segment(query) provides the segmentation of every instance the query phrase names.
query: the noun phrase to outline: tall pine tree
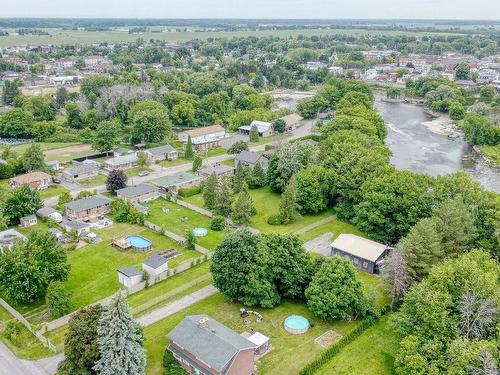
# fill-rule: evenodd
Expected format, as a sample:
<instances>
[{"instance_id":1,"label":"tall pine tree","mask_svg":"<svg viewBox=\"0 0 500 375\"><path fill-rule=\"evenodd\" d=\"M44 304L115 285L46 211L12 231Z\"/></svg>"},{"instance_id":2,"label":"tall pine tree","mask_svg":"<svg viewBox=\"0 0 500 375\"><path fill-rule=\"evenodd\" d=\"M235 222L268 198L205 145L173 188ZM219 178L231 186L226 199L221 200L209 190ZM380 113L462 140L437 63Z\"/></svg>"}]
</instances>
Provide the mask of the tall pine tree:
<instances>
[{"instance_id":1,"label":"tall pine tree","mask_svg":"<svg viewBox=\"0 0 500 375\"><path fill-rule=\"evenodd\" d=\"M285 191L282 195L279 211L279 220L281 224L288 224L296 220L299 216L297 204L297 194L295 178L294 175L290 180Z\"/></svg>"},{"instance_id":2,"label":"tall pine tree","mask_svg":"<svg viewBox=\"0 0 500 375\"><path fill-rule=\"evenodd\" d=\"M194 154L191 137L189 136L188 137L187 144L186 144L184 157L186 158L184 159L191 159L194 155Z\"/></svg>"},{"instance_id":3,"label":"tall pine tree","mask_svg":"<svg viewBox=\"0 0 500 375\"><path fill-rule=\"evenodd\" d=\"M212 210L215 208L216 199L217 193L218 179L216 174L212 173L205 182L203 186L203 194L204 204L207 209Z\"/></svg>"},{"instance_id":4,"label":"tall pine tree","mask_svg":"<svg viewBox=\"0 0 500 375\"><path fill-rule=\"evenodd\" d=\"M232 191L230 182L228 177L222 177L219 182L216 192L216 196L214 208L214 213L222 216L227 217L231 214L232 208L232 196L233 192Z\"/></svg>"},{"instance_id":5,"label":"tall pine tree","mask_svg":"<svg viewBox=\"0 0 500 375\"><path fill-rule=\"evenodd\" d=\"M235 203L233 211L231 215L232 220L237 224L242 225L246 225L250 224L252 215L254 208L252 199L248 191L248 187L244 181L241 187L240 193Z\"/></svg>"},{"instance_id":6,"label":"tall pine tree","mask_svg":"<svg viewBox=\"0 0 500 375\"><path fill-rule=\"evenodd\" d=\"M146 362L143 345L143 336L140 326L134 321L129 307L119 294L102 314L97 330L100 358L96 363L94 369L101 375L144 375Z\"/></svg>"},{"instance_id":7,"label":"tall pine tree","mask_svg":"<svg viewBox=\"0 0 500 375\"><path fill-rule=\"evenodd\" d=\"M257 162L254 167L248 179L248 183L249 187L253 189L262 187L266 185L266 175L264 170L260 162Z\"/></svg>"}]
</instances>

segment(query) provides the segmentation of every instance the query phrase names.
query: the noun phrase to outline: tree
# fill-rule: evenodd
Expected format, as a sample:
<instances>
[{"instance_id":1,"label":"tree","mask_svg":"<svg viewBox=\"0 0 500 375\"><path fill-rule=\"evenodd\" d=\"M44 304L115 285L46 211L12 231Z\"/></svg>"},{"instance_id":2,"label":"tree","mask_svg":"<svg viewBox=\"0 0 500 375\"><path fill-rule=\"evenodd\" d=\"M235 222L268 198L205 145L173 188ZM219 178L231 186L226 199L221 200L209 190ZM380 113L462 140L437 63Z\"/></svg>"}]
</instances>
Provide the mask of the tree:
<instances>
[{"instance_id":1,"label":"tree","mask_svg":"<svg viewBox=\"0 0 500 375\"><path fill-rule=\"evenodd\" d=\"M35 121L50 121L55 119L57 112L57 103L52 97L48 96L35 96L30 99L28 103L27 108L33 115Z\"/></svg>"},{"instance_id":2,"label":"tree","mask_svg":"<svg viewBox=\"0 0 500 375\"><path fill-rule=\"evenodd\" d=\"M479 91L480 95L480 101L486 103L490 103L493 99L495 97L496 93L495 89L490 85L485 85L481 87Z\"/></svg>"},{"instance_id":3,"label":"tree","mask_svg":"<svg viewBox=\"0 0 500 375\"><path fill-rule=\"evenodd\" d=\"M188 139L185 147L184 154L184 158L189 160L189 159L193 158L194 154L192 143L191 136L188 136Z\"/></svg>"},{"instance_id":4,"label":"tree","mask_svg":"<svg viewBox=\"0 0 500 375\"><path fill-rule=\"evenodd\" d=\"M469 80L470 78L470 66L466 63L459 63L455 68L455 79L458 80Z\"/></svg>"},{"instance_id":5,"label":"tree","mask_svg":"<svg viewBox=\"0 0 500 375\"><path fill-rule=\"evenodd\" d=\"M97 337L97 328L102 312L102 305L92 305L81 309L71 317L68 323L68 331L65 338L64 353L64 359L58 366L58 374L63 375L71 375L75 374L90 375L97 375L93 368L100 356Z\"/></svg>"},{"instance_id":6,"label":"tree","mask_svg":"<svg viewBox=\"0 0 500 375\"><path fill-rule=\"evenodd\" d=\"M32 133L33 119L33 115L29 112L19 108L15 108L5 112L0 115L0 136L8 138L26 138L30 137Z\"/></svg>"},{"instance_id":7,"label":"tree","mask_svg":"<svg viewBox=\"0 0 500 375\"><path fill-rule=\"evenodd\" d=\"M247 177L247 181L249 188L254 189L259 188L265 186L267 182L266 178L266 174L260 162L257 162L251 172L249 176Z\"/></svg>"},{"instance_id":8,"label":"tree","mask_svg":"<svg viewBox=\"0 0 500 375\"><path fill-rule=\"evenodd\" d=\"M129 110L128 117L129 121L132 126L132 143L149 142L160 142L171 133L171 125L167 108L162 104L152 100L145 100L137 103Z\"/></svg>"},{"instance_id":9,"label":"tree","mask_svg":"<svg viewBox=\"0 0 500 375\"><path fill-rule=\"evenodd\" d=\"M170 116L173 124L179 127L188 127L193 126L196 122L196 113L193 104L186 102L182 102L173 106Z\"/></svg>"},{"instance_id":10,"label":"tree","mask_svg":"<svg viewBox=\"0 0 500 375\"><path fill-rule=\"evenodd\" d=\"M307 307L319 318L327 320L344 319L357 311L363 300L363 285L358 279L353 266L350 260L334 256L325 260L315 275L305 291L305 296L307 300Z\"/></svg>"},{"instance_id":11,"label":"tree","mask_svg":"<svg viewBox=\"0 0 500 375\"><path fill-rule=\"evenodd\" d=\"M70 266L67 262L66 252L59 244L53 235L49 232L31 231L26 242L21 240L15 242L11 250L3 253L0 257L0 283L7 296L18 303L32 303L44 296L50 283L54 281L65 281L69 273Z\"/></svg>"},{"instance_id":12,"label":"tree","mask_svg":"<svg viewBox=\"0 0 500 375\"><path fill-rule=\"evenodd\" d=\"M196 242L196 238L192 230L188 230L186 234L186 245L185 245L187 249L194 250L195 248Z\"/></svg>"},{"instance_id":13,"label":"tree","mask_svg":"<svg viewBox=\"0 0 500 375\"><path fill-rule=\"evenodd\" d=\"M221 243L215 249L210 267L215 285L228 299L240 301L249 306L260 305L263 307L272 307L279 303L280 299L277 291L272 283L263 263L263 255L258 251L256 251L259 239L258 235L253 234L247 229L240 229L225 236Z\"/></svg>"},{"instance_id":14,"label":"tree","mask_svg":"<svg viewBox=\"0 0 500 375\"><path fill-rule=\"evenodd\" d=\"M299 208L297 204L297 194L295 177L292 177L290 180L286 189L282 196L279 209L278 217L281 224L286 225L293 222L298 218L299 214Z\"/></svg>"},{"instance_id":15,"label":"tree","mask_svg":"<svg viewBox=\"0 0 500 375\"><path fill-rule=\"evenodd\" d=\"M493 297L482 298L477 293L469 292L465 292L461 297L459 302L460 320L460 330L462 335L469 339L479 339L488 335L488 329L494 326L499 312Z\"/></svg>"},{"instance_id":16,"label":"tree","mask_svg":"<svg viewBox=\"0 0 500 375\"><path fill-rule=\"evenodd\" d=\"M47 171L48 167L45 161L45 157L41 148L38 143L32 143L25 151L22 157L22 163L23 169L28 172L39 171Z\"/></svg>"},{"instance_id":17,"label":"tree","mask_svg":"<svg viewBox=\"0 0 500 375\"><path fill-rule=\"evenodd\" d=\"M145 370L146 360L143 345L143 334L139 325L133 318L129 307L123 298L120 293L113 299L111 304L103 311L97 328L100 357L95 364L94 369L99 375L138 375L145 374Z\"/></svg>"},{"instance_id":18,"label":"tree","mask_svg":"<svg viewBox=\"0 0 500 375\"><path fill-rule=\"evenodd\" d=\"M226 217L230 216L232 209L232 195L233 193L231 188L231 184L229 178L223 175L219 180L216 190L215 200L214 205L213 212L218 215Z\"/></svg>"},{"instance_id":19,"label":"tree","mask_svg":"<svg viewBox=\"0 0 500 375\"><path fill-rule=\"evenodd\" d=\"M197 154L194 158L192 165L192 172L196 173L197 172L201 169L203 163L203 159L199 156Z\"/></svg>"},{"instance_id":20,"label":"tree","mask_svg":"<svg viewBox=\"0 0 500 375\"><path fill-rule=\"evenodd\" d=\"M203 189L202 193L205 207L209 210L215 209L217 192L218 180L217 176L214 172L207 178L203 185Z\"/></svg>"},{"instance_id":21,"label":"tree","mask_svg":"<svg viewBox=\"0 0 500 375\"><path fill-rule=\"evenodd\" d=\"M253 201L248 191L247 183L243 183L243 185L241 188L237 199L232 210L231 218L235 224L242 225L249 225L251 221L253 212L255 209L253 205Z\"/></svg>"},{"instance_id":22,"label":"tree","mask_svg":"<svg viewBox=\"0 0 500 375\"><path fill-rule=\"evenodd\" d=\"M20 91L19 88L20 82L16 80L12 81L6 80L4 84L3 92L2 96L4 105L13 105L15 98L20 95Z\"/></svg>"},{"instance_id":23,"label":"tree","mask_svg":"<svg viewBox=\"0 0 500 375\"><path fill-rule=\"evenodd\" d=\"M252 125L250 129L249 136L249 141L252 142L256 143L259 142L259 133L258 129L256 125Z\"/></svg>"},{"instance_id":24,"label":"tree","mask_svg":"<svg viewBox=\"0 0 500 375\"><path fill-rule=\"evenodd\" d=\"M51 319L56 319L71 312L72 305L71 300L71 293L65 289L64 284L59 281L54 281L49 284L45 298L47 306Z\"/></svg>"},{"instance_id":25,"label":"tree","mask_svg":"<svg viewBox=\"0 0 500 375\"><path fill-rule=\"evenodd\" d=\"M246 184L247 178L250 172L248 168L241 163L238 163L236 169L234 176L232 178L232 183L233 189L235 192L239 192L244 184Z\"/></svg>"},{"instance_id":26,"label":"tree","mask_svg":"<svg viewBox=\"0 0 500 375\"><path fill-rule=\"evenodd\" d=\"M427 363L426 359L420 352L421 343L417 336L407 336L400 344L400 346L395 364L395 370L397 375L424 375L428 374Z\"/></svg>"},{"instance_id":27,"label":"tree","mask_svg":"<svg viewBox=\"0 0 500 375\"><path fill-rule=\"evenodd\" d=\"M286 123L282 118L278 119L274 122L273 127L274 131L275 131L280 134L285 132L286 128Z\"/></svg>"},{"instance_id":28,"label":"tree","mask_svg":"<svg viewBox=\"0 0 500 375\"><path fill-rule=\"evenodd\" d=\"M454 101L449 105L448 109L449 115L452 120L456 120L457 121L462 119L465 115L465 110L464 106L460 103L456 101Z\"/></svg>"},{"instance_id":29,"label":"tree","mask_svg":"<svg viewBox=\"0 0 500 375\"><path fill-rule=\"evenodd\" d=\"M116 221L122 223L140 224L141 226L144 222L145 218L145 214L139 211L133 203L127 200L120 199L116 199L111 202L110 207L110 214L114 219Z\"/></svg>"},{"instance_id":30,"label":"tree","mask_svg":"<svg viewBox=\"0 0 500 375\"><path fill-rule=\"evenodd\" d=\"M68 100L69 99L69 95L67 89L64 87L59 87L56 92L56 96L55 100L57 104L58 108L63 108L65 104Z\"/></svg>"},{"instance_id":31,"label":"tree","mask_svg":"<svg viewBox=\"0 0 500 375\"><path fill-rule=\"evenodd\" d=\"M7 196L3 205L3 213L8 219L11 226L19 223L20 218L34 213L43 206L43 204L40 198L38 191L32 189L26 184L12 190Z\"/></svg>"},{"instance_id":32,"label":"tree","mask_svg":"<svg viewBox=\"0 0 500 375\"><path fill-rule=\"evenodd\" d=\"M142 168L146 167L148 163L148 159L147 155L143 152L138 152L137 155L137 165Z\"/></svg>"},{"instance_id":33,"label":"tree","mask_svg":"<svg viewBox=\"0 0 500 375\"><path fill-rule=\"evenodd\" d=\"M82 128L84 124L82 119L81 116L81 111L77 103L76 103L72 101L67 101L65 105L66 119L67 126L71 128L80 129Z\"/></svg>"},{"instance_id":34,"label":"tree","mask_svg":"<svg viewBox=\"0 0 500 375\"><path fill-rule=\"evenodd\" d=\"M243 151L247 151L249 150L248 145L245 141L237 141L227 150L228 154L238 154Z\"/></svg>"},{"instance_id":35,"label":"tree","mask_svg":"<svg viewBox=\"0 0 500 375\"><path fill-rule=\"evenodd\" d=\"M118 190L126 187L127 185L127 181L128 179L125 173L121 170L113 170L109 172L106 183L106 189L111 192L114 193Z\"/></svg>"},{"instance_id":36,"label":"tree","mask_svg":"<svg viewBox=\"0 0 500 375\"><path fill-rule=\"evenodd\" d=\"M381 275L388 285L389 285L392 299L392 304L399 302L409 290L411 281L408 271L405 254L403 250L396 248L386 257L381 269Z\"/></svg>"},{"instance_id":37,"label":"tree","mask_svg":"<svg viewBox=\"0 0 500 375\"><path fill-rule=\"evenodd\" d=\"M329 196L329 185L326 181L327 172L322 166L311 166L299 172L295 175L297 191L297 204L300 208L300 213L304 214L309 213L318 213L326 210Z\"/></svg>"},{"instance_id":38,"label":"tree","mask_svg":"<svg viewBox=\"0 0 500 375\"><path fill-rule=\"evenodd\" d=\"M70 202L74 199L73 198L70 192L66 190L62 192L61 192L58 197L58 201L57 206L61 208L65 206L63 205Z\"/></svg>"},{"instance_id":39,"label":"tree","mask_svg":"<svg viewBox=\"0 0 500 375\"><path fill-rule=\"evenodd\" d=\"M220 216L221 215L217 215L213 217L211 221L211 226L210 228L215 231L220 231L224 230L225 226L225 221L224 217Z\"/></svg>"},{"instance_id":40,"label":"tree","mask_svg":"<svg viewBox=\"0 0 500 375\"><path fill-rule=\"evenodd\" d=\"M101 153L111 151L115 146L118 142L119 133L120 131L118 126L115 122L111 121L103 121L98 124L96 129L94 135L92 143L92 148Z\"/></svg>"}]
</instances>

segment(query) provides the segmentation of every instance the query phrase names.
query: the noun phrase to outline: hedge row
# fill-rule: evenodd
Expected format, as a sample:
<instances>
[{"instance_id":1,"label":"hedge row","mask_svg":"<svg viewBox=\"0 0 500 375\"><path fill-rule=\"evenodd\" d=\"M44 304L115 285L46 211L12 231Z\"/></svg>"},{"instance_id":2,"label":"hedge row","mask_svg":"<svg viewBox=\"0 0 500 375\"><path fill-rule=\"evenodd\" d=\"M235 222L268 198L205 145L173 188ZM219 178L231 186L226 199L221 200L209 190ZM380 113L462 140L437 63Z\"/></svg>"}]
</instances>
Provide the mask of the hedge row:
<instances>
[{"instance_id":1,"label":"hedge row","mask_svg":"<svg viewBox=\"0 0 500 375\"><path fill-rule=\"evenodd\" d=\"M201 191L202 190L200 186L194 186L196 187L186 188L182 188L178 190L178 193L181 197L186 198L199 194Z\"/></svg>"},{"instance_id":2,"label":"hedge row","mask_svg":"<svg viewBox=\"0 0 500 375\"><path fill-rule=\"evenodd\" d=\"M300 372L299 375L312 375L328 362L336 355L347 345L351 343L369 328L375 324L379 319L375 317L369 316L354 329L322 353L320 357L306 365Z\"/></svg>"}]
</instances>

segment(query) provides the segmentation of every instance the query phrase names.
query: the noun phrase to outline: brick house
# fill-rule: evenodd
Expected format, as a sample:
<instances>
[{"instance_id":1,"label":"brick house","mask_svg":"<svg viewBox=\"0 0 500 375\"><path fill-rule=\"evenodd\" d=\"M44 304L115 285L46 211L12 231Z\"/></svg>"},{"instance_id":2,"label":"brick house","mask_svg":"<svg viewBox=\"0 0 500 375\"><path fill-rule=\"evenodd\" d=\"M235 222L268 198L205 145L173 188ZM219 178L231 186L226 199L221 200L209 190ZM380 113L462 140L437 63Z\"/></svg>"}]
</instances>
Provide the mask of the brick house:
<instances>
[{"instance_id":1,"label":"brick house","mask_svg":"<svg viewBox=\"0 0 500 375\"><path fill-rule=\"evenodd\" d=\"M206 315L194 315L185 317L167 336L170 341L168 348L176 359L189 374L235 375L254 375L254 359L256 345L227 327Z\"/></svg>"},{"instance_id":2,"label":"brick house","mask_svg":"<svg viewBox=\"0 0 500 375\"><path fill-rule=\"evenodd\" d=\"M141 184L134 186L130 186L116 191L117 197L123 199L133 202L146 202L151 201L160 197L161 195L159 188L148 184Z\"/></svg>"},{"instance_id":3,"label":"brick house","mask_svg":"<svg viewBox=\"0 0 500 375\"><path fill-rule=\"evenodd\" d=\"M143 152L147 155L150 162L154 162L166 160L178 160L178 151L168 144L161 146L147 149Z\"/></svg>"},{"instance_id":4,"label":"brick house","mask_svg":"<svg viewBox=\"0 0 500 375\"><path fill-rule=\"evenodd\" d=\"M67 217L71 220L80 220L86 222L94 222L98 220L100 216L106 214L109 210L109 206L112 200L98 195L93 196L84 198L73 201L65 204L66 211L65 212Z\"/></svg>"},{"instance_id":5,"label":"brick house","mask_svg":"<svg viewBox=\"0 0 500 375\"><path fill-rule=\"evenodd\" d=\"M48 187L52 184L52 176L44 172L33 172L14 177L9 180L9 183L12 188L16 188L25 184L28 184L31 188L36 190L40 190L44 189Z\"/></svg>"},{"instance_id":6,"label":"brick house","mask_svg":"<svg viewBox=\"0 0 500 375\"><path fill-rule=\"evenodd\" d=\"M83 163L67 169L62 172L61 177L66 181L72 182L84 179L95 177L99 174L99 169L98 165L91 163Z\"/></svg>"},{"instance_id":7,"label":"brick house","mask_svg":"<svg viewBox=\"0 0 500 375\"><path fill-rule=\"evenodd\" d=\"M203 127L185 131L181 132L178 136L184 147L187 145L188 139L190 136L194 150L199 151L208 150L219 146L219 142L228 136L225 129L220 125L213 125L211 126Z\"/></svg>"},{"instance_id":8,"label":"brick house","mask_svg":"<svg viewBox=\"0 0 500 375\"><path fill-rule=\"evenodd\" d=\"M137 153L133 153L115 157L114 157L104 161L104 168L109 171L116 170L123 170L127 169L132 168L138 165L138 158Z\"/></svg>"}]
</instances>

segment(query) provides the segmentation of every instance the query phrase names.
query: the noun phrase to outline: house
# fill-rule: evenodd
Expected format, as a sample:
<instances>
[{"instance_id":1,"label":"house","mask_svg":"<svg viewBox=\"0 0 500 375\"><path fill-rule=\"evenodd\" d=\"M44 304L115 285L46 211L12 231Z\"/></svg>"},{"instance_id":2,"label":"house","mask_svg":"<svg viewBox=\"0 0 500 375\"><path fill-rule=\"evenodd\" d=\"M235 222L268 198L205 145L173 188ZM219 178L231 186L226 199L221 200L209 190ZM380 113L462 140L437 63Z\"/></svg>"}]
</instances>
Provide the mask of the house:
<instances>
[{"instance_id":1,"label":"house","mask_svg":"<svg viewBox=\"0 0 500 375\"><path fill-rule=\"evenodd\" d=\"M202 176L203 178L207 178L214 173L218 176L229 176L234 175L234 169L235 168L220 164L218 164L214 166L207 166L201 169L197 172L199 176Z\"/></svg>"},{"instance_id":2,"label":"house","mask_svg":"<svg viewBox=\"0 0 500 375\"><path fill-rule=\"evenodd\" d=\"M191 141L194 149L197 151L201 151L211 149L219 146L219 142L224 139L228 136L225 129L220 125L212 125L212 126L197 128L181 132L178 136L179 140L183 142L183 146L185 147L187 143L189 137L191 137Z\"/></svg>"},{"instance_id":3,"label":"house","mask_svg":"<svg viewBox=\"0 0 500 375\"><path fill-rule=\"evenodd\" d=\"M23 228L27 228L32 226L37 225L37 219L36 215L32 214L33 215L28 215L21 218L20 217L20 222L19 226Z\"/></svg>"},{"instance_id":4,"label":"house","mask_svg":"<svg viewBox=\"0 0 500 375\"><path fill-rule=\"evenodd\" d=\"M154 162L166 160L178 160L178 151L171 146L167 144L162 146L151 148L144 151L148 157L150 162Z\"/></svg>"},{"instance_id":5,"label":"house","mask_svg":"<svg viewBox=\"0 0 500 375\"><path fill-rule=\"evenodd\" d=\"M55 160L51 161L48 161L47 163L48 167L55 171L57 171L61 169L61 166L59 161Z\"/></svg>"},{"instance_id":6,"label":"house","mask_svg":"<svg viewBox=\"0 0 500 375\"><path fill-rule=\"evenodd\" d=\"M179 172L172 175L159 178L150 182L166 191L176 192L182 188L188 188L192 187L197 186L202 182L203 178L194 174L185 172Z\"/></svg>"},{"instance_id":7,"label":"house","mask_svg":"<svg viewBox=\"0 0 500 375\"><path fill-rule=\"evenodd\" d=\"M298 114L293 114L287 115L279 118L285 122L285 131L290 131L298 127L303 119L303 117Z\"/></svg>"},{"instance_id":8,"label":"house","mask_svg":"<svg viewBox=\"0 0 500 375\"><path fill-rule=\"evenodd\" d=\"M94 222L98 220L100 216L106 214L109 210L109 206L112 200L98 195L92 196L76 200L65 204L66 214L70 220L79 220L89 222Z\"/></svg>"},{"instance_id":9,"label":"house","mask_svg":"<svg viewBox=\"0 0 500 375\"><path fill-rule=\"evenodd\" d=\"M13 229L8 229L0 232L0 251L7 249L10 250L17 239L26 240L28 239L23 235L17 231Z\"/></svg>"},{"instance_id":10,"label":"house","mask_svg":"<svg viewBox=\"0 0 500 375\"><path fill-rule=\"evenodd\" d=\"M494 81L498 78L498 75L496 71L492 69L480 69L478 73L478 78L477 76L476 82L479 84L486 84L490 83Z\"/></svg>"},{"instance_id":11,"label":"house","mask_svg":"<svg viewBox=\"0 0 500 375\"><path fill-rule=\"evenodd\" d=\"M386 245L352 234L343 234L345 233L339 235L331 245L331 255L346 257L350 259L354 266L372 274L378 273L381 265L383 264L384 257L388 255L390 248Z\"/></svg>"},{"instance_id":12,"label":"house","mask_svg":"<svg viewBox=\"0 0 500 375\"><path fill-rule=\"evenodd\" d=\"M168 267L168 260L164 257L158 254L153 254L142 263L143 270L147 272L153 278L158 276L167 271Z\"/></svg>"},{"instance_id":13,"label":"house","mask_svg":"<svg viewBox=\"0 0 500 375\"><path fill-rule=\"evenodd\" d=\"M161 195L160 190L158 187L147 184L138 184L140 185L130 186L116 191L117 197L123 199L133 202L147 202L159 198Z\"/></svg>"},{"instance_id":14,"label":"house","mask_svg":"<svg viewBox=\"0 0 500 375\"><path fill-rule=\"evenodd\" d=\"M14 177L9 180L9 183L12 188L16 188L24 184L28 184L31 188L36 190L40 190L44 189L48 187L52 184L52 176L44 172L33 172Z\"/></svg>"},{"instance_id":15,"label":"house","mask_svg":"<svg viewBox=\"0 0 500 375\"><path fill-rule=\"evenodd\" d=\"M128 169L134 167L138 165L138 158L137 153L131 153L125 155L114 157L104 161L104 168L109 171L116 170L121 170Z\"/></svg>"},{"instance_id":16,"label":"house","mask_svg":"<svg viewBox=\"0 0 500 375\"><path fill-rule=\"evenodd\" d=\"M76 231L79 237L80 236L87 234L90 230L90 224L80 220L69 220L65 218L61 221L60 225L63 229L68 232Z\"/></svg>"},{"instance_id":17,"label":"house","mask_svg":"<svg viewBox=\"0 0 500 375\"><path fill-rule=\"evenodd\" d=\"M73 182L84 179L92 178L97 176L99 172L99 166L95 164L91 163L83 163L74 166L63 171L61 175L61 178L69 182Z\"/></svg>"},{"instance_id":18,"label":"house","mask_svg":"<svg viewBox=\"0 0 500 375\"><path fill-rule=\"evenodd\" d=\"M59 223L62 221L62 214L56 210L51 207L45 206L37 210L36 214L38 217L46 219L51 219Z\"/></svg>"},{"instance_id":19,"label":"house","mask_svg":"<svg viewBox=\"0 0 500 375\"><path fill-rule=\"evenodd\" d=\"M235 156L235 168L237 168L238 164L242 163L242 166L247 167L253 169L256 163L260 163L263 169L267 169L269 161L267 158L260 154L253 152L244 150L239 153Z\"/></svg>"},{"instance_id":20,"label":"house","mask_svg":"<svg viewBox=\"0 0 500 375\"><path fill-rule=\"evenodd\" d=\"M170 341L168 349L187 372L191 374L236 375L250 375L255 373L254 366L256 345L227 327L206 315L192 315L184 318L167 336Z\"/></svg>"},{"instance_id":21,"label":"house","mask_svg":"<svg viewBox=\"0 0 500 375\"><path fill-rule=\"evenodd\" d=\"M135 267L126 267L117 270L118 272L118 277L119 283L123 285L128 288L130 288L138 284L142 281L142 274L143 274L140 270Z\"/></svg>"},{"instance_id":22,"label":"house","mask_svg":"<svg viewBox=\"0 0 500 375\"><path fill-rule=\"evenodd\" d=\"M258 132L260 137L267 137L273 134L273 124L269 122L259 121L255 120L249 125L240 126L238 129L241 133L246 134L250 134L251 129L253 126L257 127Z\"/></svg>"}]
</instances>

